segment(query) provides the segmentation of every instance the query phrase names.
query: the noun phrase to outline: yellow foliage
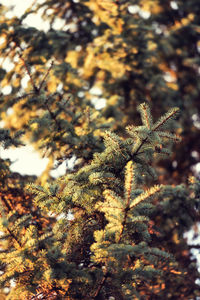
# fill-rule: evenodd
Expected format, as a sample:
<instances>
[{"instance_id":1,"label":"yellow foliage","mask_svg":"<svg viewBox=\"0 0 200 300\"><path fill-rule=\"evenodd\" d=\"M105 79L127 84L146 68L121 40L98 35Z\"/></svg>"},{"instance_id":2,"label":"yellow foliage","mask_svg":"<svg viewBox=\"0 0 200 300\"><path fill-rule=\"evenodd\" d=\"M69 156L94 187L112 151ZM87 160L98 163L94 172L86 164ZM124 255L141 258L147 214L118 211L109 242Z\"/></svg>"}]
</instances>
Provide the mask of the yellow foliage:
<instances>
[{"instance_id":1,"label":"yellow foliage","mask_svg":"<svg viewBox=\"0 0 200 300\"><path fill-rule=\"evenodd\" d=\"M116 1L108 0L91 0L87 2L86 3L86 4L95 14L92 21L98 25L102 22L104 22L112 28L114 33L117 33L115 34L121 33L123 24L123 20L119 18L118 7L118 5L114 2Z\"/></svg>"},{"instance_id":2,"label":"yellow foliage","mask_svg":"<svg viewBox=\"0 0 200 300\"><path fill-rule=\"evenodd\" d=\"M188 25L193 21L194 21L194 16L195 18L194 14L190 13L187 17L183 18L179 21L176 21L174 26L170 27L172 28L170 29L177 30L183 26L187 26Z\"/></svg>"},{"instance_id":3,"label":"yellow foliage","mask_svg":"<svg viewBox=\"0 0 200 300\"><path fill-rule=\"evenodd\" d=\"M188 15L188 19L191 21L193 21L195 19L195 15L191 13Z\"/></svg>"},{"instance_id":4,"label":"yellow foliage","mask_svg":"<svg viewBox=\"0 0 200 300\"><path fill-rule=\"evenodd\" d=\"M21 82L21 80L18 76L18 78L15 78L15 79L12 83L15 88L19 87Z\"/></svg>"},{"instance_id":5,"label":"yellow foliage","mask_svg":"<svg viewBox=\"0 0 200 300\"><path fill-rule=\"evenodd\" d=\"M116 50L113 54L108 53L107 50L109 48L110 44L111 43L107 41L107 35L111 32L109 31L111 30L107 31L103 37L99 37L95 39L93 43L87 48L87 54L85 60L84 66L85 72L84 70L84 75L86 78L92 75L93 73L94 68L98 67L102 70L110 71L113 77L114 78L118 78L124 75L124 74L126 70L130 70L130 66L125 66L123 62L120 61L120 59L125 58L127 54L123 48L120 48ZM105 52L98 54L100 55L96 55L94 50L94 46L98 46L103 48ZM119 41L120 40L115 41L118 43Z\"/></svg>"},{"instance_id":6,"label":"yellow foliage","mask_svg":"<svg viewBox=\"0 0 200 300\"><path fill-rule=\"evenodd\" d=\"M118 103L119 96L117 95L112 95L108 101L108 104L111 105L116 105L117 101Z\"/></svg>"},{"instance_id":7,"label":"yellow foliage","mask_svg":"<svg viewBox=\"0 0 200 300\"><path fill-rule=\"evenodd\" d=\"M172 239L175 244L179 244L180 242L179 236L177 231L175 231L172 237Z\"/></svg>"},{"instance_id":8,"label":"yellow foliage","mask_svg":"<svg viewBox=\"0 0 200 300\"><path fill-rule=\"evenodd\" d=\"M150 12L153 14L157 14L161 13L163 9L158 0L151 0L147 1L143 1L141 6L142 10Z\"/></svg>"},{"instance_id":9,"label":"yellow foliage","mask_svg":"<svg viewBox=\"0 0 200 300\"><path fill-rule=\"evenodd\" d=\"M81 79L74 76L73 73L69 72L66 74L66 82L69 82L75 84L77 86L83 86L83 83Z\"/></svg>"},{"instance_id":10,"label":"yellow foliage","mask_svg":"<svg viewBox=\"0 0 200 300\"><path fill-rule=\"evenodd\" d=\"M37 130L38 128L38 123L32 123L30 126L32 130Z\"/></svg>"},{"instance_id":11,"label":"yellow foliage","mask_svg":"<svg viewBox=\"0 0 200 300\"><path fill-rule=\"evenodd\" d=\"M179 88L179 87L176 83L172 82L167 82L168 87L169 87L174 90L178 90Z\"/></svg>"},{"instance_id":12,"label":"yellow foliage","mask_svg":"<svg viewBox=\"0 0 200 300\"><path fill-rule=\"evenodd\" d=\"M19 61L15 67L15 72L17 73L21 73L22 69L24 69L24 66L22 61Z\"/></svg>"},{"instance_id":13,"label":"yellow foliage","mask_svg":"<svg viewBox=\"0 0 200 300\"><path fill-rule=\"evenodd\" d=\"M71 50L73 51L68 51L67 54L67 58L66 56L65 62L70 63L73 68L77 68L78 66L78 59L80 56L80 52L76 51Z\"/></svg>"},{"instance_id":14,"label":"yellow foliage","mask_svg":"<svg viewBox=\"0 0 200 300\"><path fill-rule=\"evenodd\" d=\"M86 134L85 133L84 128L83 130L82 126L76 126L75 129L75 133L79 136Z\"/></svg>"},{"instance_id":15,"label":"yellow foliage","mask_svg":"<svg viewBox=\"0 0 200 300\"><path fill-rule=\"evenodd\" d=\"M135 54L137 54L138 53L138 49L135 47L132 48L132 53Z\"/></svg>"},{"instance_id":16,"label":"yellow foliage","mask_svg":"<svg viewBox=\"0 0 200 300\"><path fill-rule=\"evenodd\" d=\"M148 50L153 51L157 49L157 44L151 41L148 41L148 45L147 43Z\"/></svg>"},{"instance_id":17,"label":"yellow foliage","mask_svg":"<svg viewBox=\"0 0 200 300\"><path fill-rule=\"evenodd\" d=\"M86 70L86 73L83 74L87 77L91 76L93 72L93 68L95 67L95 57L93 52L89 52L87 56L86 57L84 66Z\"/></svg>"},{"instance_id":18,"label":"yellow foliage","mask_svg":"<svg viewBox=\"0 0 200 300\"><path fill-rule=\"evenodd\" d=\"M14 113L8 116L3 116L2 114L2 118L4 119L5 123L6 126L11 127L18 129L27 124L29 120L32 116L33 119L36 115L36 112L33 110L28 112L22 109L23 104L28 100L26 98L19 101L19 102L13 105L13 107ZM5 120L4 118L5 117Z\"/></svg>"},{"instance_id":19,"label":"yellow foliage","mask_svg":"<svg viewBox=\"0 0 200 300\"><path fill-rule=\"evenodd\" d=\"M99 56L97 62L97 66L100 68L111 72L114 78L118 78L123 76L125 72L125 68L124 64L119 62L116 52L115 57L110 57L112 56L108 53L104 53L100 55Z\"/></svg>"},{"instance_id":20,"label":"yellow foliage","mask_svg":"<svg viewBox=\"0 0 200 300\"><path fill-rule=\"evenodd\" d=\"M4 87L8 85L9 83L7 78L5 77L1 82L1 86Z\"/></svg>"},{"instance_id":21,"label":"yellow foliage","mask_svg":"<svg viewBox=\"0 0 200 300\"><path fill-rule=\"evenodd\" d=\"M3 49L6 45L7 44L6 35L5 34L1 34L0 37L0 49Z\"/></svg>"},{"instance_id":22,"label":"yellow foliage","mask_svg":"<svg viewBox=\"0 0 200 300\"><path fill-rule=\"evenodd\" d=\"M47 81L47 84L48 90L50 93L54 93L56 91L57 87L57 82L56 77L52 76L50 80Z\"/></svg>"},{"instance_id":23,"label":"yellow foliage","mask_svg":"<svg viewBox=\"0 0 200 300\"><path fill-rule=\"evenodd\" d=\"M183 26L184 25L185 26L189 24L190 20L187 18L182 18L181 22Z\"/></svg>"},{"instance_id":24,"label":"yellow foliage","mask_svg":"<svg viewBox=\"0 0 200 300\"><path fill-rule=\"evenodd\" d=\"M170 270L170 272L177 275L181 275L182 273L182 272L174 270Z\"/></svg>"},{"instance_id":25,"label":"yellow foliage","mask_svg":"<svg viewBox=\"0 0 200 300\"><path fill-rule=\"evenodd\" d=\"M112 0L97 0L97 1L99 5L99 6L108 11L112 14L112 15L117 16L118 12L117 9L118 11L118 7L116 3Z\"/></svg>"}]
</instances>

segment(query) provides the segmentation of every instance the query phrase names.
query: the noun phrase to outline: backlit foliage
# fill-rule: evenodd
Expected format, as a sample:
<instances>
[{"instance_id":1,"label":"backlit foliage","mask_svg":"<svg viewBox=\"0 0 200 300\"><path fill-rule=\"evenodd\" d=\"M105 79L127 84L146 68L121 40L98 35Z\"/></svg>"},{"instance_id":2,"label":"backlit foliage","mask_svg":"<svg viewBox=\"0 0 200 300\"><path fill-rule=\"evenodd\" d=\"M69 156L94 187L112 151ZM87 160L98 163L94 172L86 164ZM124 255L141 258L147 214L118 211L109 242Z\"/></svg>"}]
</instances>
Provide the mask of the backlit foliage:
<instances>
[{"instance_id":1,"label":"backlit foliage","mask_svg":"<svg viewBox=\"0 0 200 300\"><path fill-rule=\"evenodd\" d=\"M184 232L197 225L199 218L199 197L200 185L193 167L198 162L200 145L199 130L199 45L199 22L200 10L199 1L139 0L76 0L36 1L19 17L9 15L12 10L0 4L0 109L1 117L0 144L5 148L31 143L42 157L48 157L49 163L41 177L24 176L10 171L10 161L0 158L0 282L1 286L0 299L112 299L195 299L200 294L196 280L199 276L195 260L190 257L190 248L183 236ZM49 28L43 31L25 24L33 14L38 14L49 23ZM50 176L50 171L73 157L75 162L72 168L66 167L66 174L56 179Z\"/></svg>"}]
</instances>

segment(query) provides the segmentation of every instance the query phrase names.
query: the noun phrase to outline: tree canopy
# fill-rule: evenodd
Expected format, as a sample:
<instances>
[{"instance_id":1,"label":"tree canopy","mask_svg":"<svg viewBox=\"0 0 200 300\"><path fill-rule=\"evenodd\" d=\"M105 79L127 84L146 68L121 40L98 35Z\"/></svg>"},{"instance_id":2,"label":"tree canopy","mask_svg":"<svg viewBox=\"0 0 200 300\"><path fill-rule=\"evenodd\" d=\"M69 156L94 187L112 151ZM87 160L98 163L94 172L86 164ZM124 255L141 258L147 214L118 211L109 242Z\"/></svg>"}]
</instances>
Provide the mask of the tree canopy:
<instances>
[{"instance_id":1,"label":"tree canopy","mask_svg":"<svg viewBox=\"0 0 200 300\"><path fill-rule=\"evenodd\" d=\"M0 103L1 122L0 141L3 148L16 147L25 144L32 144L42 157L48 157L49 163L41 177L25 176L9 171L11 162L0 158L0 213L1 217L0 258L1 299L103 299L194 299L200 295L197 280L199 276L196 260L190 254L191 247L184 237L184 233L199 223L199 199L200 183L195 167L199 161L200 149L199 126L200 60L200 10L199 1L139 0L44 0L35 2L19 17L9 15L13 8L0 5L0 84L1 88ZM56 179L49 172L72 157L76 158L73 169L66 166L66 174ZM35 13L50 25L45 31L26 23Z\"/></svg>"}]
</instances>

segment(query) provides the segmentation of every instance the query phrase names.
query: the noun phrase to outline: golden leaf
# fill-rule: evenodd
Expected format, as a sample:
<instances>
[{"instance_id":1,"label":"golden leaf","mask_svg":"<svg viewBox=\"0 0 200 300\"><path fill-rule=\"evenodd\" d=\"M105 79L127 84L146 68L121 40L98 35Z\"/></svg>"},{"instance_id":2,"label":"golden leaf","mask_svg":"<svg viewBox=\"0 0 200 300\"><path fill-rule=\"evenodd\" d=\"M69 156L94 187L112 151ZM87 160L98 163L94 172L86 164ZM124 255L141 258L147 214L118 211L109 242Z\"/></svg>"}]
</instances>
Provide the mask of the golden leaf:
<instances>
[{"instance_id":1,"label":"golden leaf","mask_svg":"<svg viewBox=\"0 0 200 300\"><path fill-rule=\"evenodd\" d=\"M55 92L57 88L57 84L55 80L54 79L53 77L50 81L49 79L47 83L48 90L50 93L54 93Z\"/></svg>"}]
</instances>

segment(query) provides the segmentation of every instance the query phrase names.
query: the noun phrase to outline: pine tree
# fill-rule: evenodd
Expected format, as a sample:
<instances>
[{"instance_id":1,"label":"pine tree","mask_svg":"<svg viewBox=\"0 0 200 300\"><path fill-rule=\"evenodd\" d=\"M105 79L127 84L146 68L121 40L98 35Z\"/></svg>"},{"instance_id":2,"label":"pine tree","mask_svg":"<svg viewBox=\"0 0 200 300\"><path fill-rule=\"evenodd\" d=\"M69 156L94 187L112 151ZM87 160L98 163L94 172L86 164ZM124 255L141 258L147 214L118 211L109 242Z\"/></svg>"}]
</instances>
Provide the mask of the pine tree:
<instances>
[{"instance_id":1,"label":"pine tree","mask_svg":"<svg viewBox=\"0 0 200 300\"><path fill-rule=\"evenodd\" d=\"M196 263L190 256L190 247L182 235L199 221L199 181L195 178L191 167L199 153L198 124L198 87L199 74L198 70L199 10L198 1L99 1L52 1L36 2L20 18L7 16L5 6L0 6L1 19L0 26L2 68L0 74L2 92L0 106L3 125L0 132L0 141L3 147L17 147L24 143L32 143L40 154L49 158L48 167L40 178L11 173L9 160L0 160L0 216L0 269L1 299L190 299L199 296L199 287L195 280L199 277ZM49 21L49 30L43 31L25 25L26 18L39 11L43 13L43 18ZM66 169L66 174L56 180L50 176L50 170L73 156L76 158L74 169ZM105 107L99 112L95 106L99 99L106 101ZM57 19L64 21L63 28L56 30ZM12 63L11 70L5 70L4 59ZM10 87L10 93L4 93L4 87ZM29 82L25 88L23 79ZM12 107L12 114L7 113ZM177 167L172 167L175 160Z\"/></svg>"}]
</instances>

